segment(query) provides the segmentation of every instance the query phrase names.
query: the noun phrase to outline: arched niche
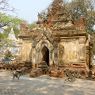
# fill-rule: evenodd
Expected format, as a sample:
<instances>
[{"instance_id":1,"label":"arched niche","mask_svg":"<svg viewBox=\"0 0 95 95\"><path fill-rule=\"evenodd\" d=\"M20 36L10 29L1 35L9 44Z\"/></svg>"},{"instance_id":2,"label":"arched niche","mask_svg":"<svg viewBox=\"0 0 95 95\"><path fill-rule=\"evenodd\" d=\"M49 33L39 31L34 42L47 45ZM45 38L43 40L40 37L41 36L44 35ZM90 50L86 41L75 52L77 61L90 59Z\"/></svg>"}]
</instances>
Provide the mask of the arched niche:
<instances>
[{"instance_id":1,"label":"arched niche","mask_svg":"<svg viewBox=\"0 0 95 95\"><path fill-rule=\"evenodd\" d=\"M42 61L46 61L48 65L51 65L53 62L54 58L53 45L47 40L43 40L39 41L39 42L36 46L36 61L40 63ZM44 56L44 52L45 54L47 57L46 56L47 59L44 58L46 57L42 57ZM47 53L47 54L46 55L46 53ZM42 60L43 59L45 60Z\"/></svg>"}]
</instances>

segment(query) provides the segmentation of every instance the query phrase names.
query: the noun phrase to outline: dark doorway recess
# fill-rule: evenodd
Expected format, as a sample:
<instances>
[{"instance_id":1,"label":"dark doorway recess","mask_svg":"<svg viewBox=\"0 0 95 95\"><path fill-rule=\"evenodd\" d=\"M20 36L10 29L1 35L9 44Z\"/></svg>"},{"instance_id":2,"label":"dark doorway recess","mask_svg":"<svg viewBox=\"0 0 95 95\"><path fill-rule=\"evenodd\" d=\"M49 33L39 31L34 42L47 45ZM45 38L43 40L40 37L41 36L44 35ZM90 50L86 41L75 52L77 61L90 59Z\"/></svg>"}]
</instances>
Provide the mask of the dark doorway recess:
<instances>
[{"instance_id":1,"label":"dark doorway recess","mask_svg":"<svg viewBox=\"0 0 95 95\"><path fill-rule=\"evenodd\" d=\"M42 61L45 61L49 67L49 50L45 45L42 49L42 53L43 57L42 56Z\"/></svg>"}]
</instances>

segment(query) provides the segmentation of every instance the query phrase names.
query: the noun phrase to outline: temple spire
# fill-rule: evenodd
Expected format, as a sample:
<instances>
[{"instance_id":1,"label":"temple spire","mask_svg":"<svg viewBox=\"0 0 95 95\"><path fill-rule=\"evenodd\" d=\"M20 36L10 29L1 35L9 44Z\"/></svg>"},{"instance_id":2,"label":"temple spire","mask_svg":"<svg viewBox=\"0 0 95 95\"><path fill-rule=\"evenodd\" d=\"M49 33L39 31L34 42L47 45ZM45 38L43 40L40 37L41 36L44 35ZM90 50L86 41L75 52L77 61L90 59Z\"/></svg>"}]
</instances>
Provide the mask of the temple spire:
<instances>
[{"instance_id":1,"label":"temple spire","mask_svg":"<svg viewBox=\"0 0 95 95\"><path fill-rule=\"evenodd\" d=\"M57 12L63 8L63 0L54 0L51 5L50 11L51 13L50 14L54 16Z\"/></svg>"}]
</instances>

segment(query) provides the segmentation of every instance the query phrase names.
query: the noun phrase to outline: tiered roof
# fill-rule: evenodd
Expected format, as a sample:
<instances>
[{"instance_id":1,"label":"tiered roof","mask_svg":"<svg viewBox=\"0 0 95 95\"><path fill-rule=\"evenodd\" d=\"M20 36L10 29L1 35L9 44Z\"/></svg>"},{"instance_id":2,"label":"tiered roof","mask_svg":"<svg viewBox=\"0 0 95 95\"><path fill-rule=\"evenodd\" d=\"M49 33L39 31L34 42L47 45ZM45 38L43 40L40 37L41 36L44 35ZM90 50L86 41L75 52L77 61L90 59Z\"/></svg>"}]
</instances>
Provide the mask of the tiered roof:
<instances>
[{"instance_id":1,"label":"tiered roof","mask_svg":"<svg viewBox=\"0 0 95 95\"><path fill-rule=\"evenodd\" d=\"M30 33L29 30L25 24L25 29L24 29L26 33L24 34L23 32L23 37L21 34L20 37L28 38L33 37L31 38L36 38L38 36L43 34L43 32L47 34L47 32L45 32L50 30L51 31L51 35L54 36L61 36L59 37L64 36L62 37L67 36L86 35L84 22L84 18L82 17L81 16L80 20L76 21L77 22L72 21L72 17L69 13L65 8L63 0L54 0L47 10L47 11L40 14L38 14L38 18L37 25L36 29L32 29Z\"/></svg>"}]
</instances>

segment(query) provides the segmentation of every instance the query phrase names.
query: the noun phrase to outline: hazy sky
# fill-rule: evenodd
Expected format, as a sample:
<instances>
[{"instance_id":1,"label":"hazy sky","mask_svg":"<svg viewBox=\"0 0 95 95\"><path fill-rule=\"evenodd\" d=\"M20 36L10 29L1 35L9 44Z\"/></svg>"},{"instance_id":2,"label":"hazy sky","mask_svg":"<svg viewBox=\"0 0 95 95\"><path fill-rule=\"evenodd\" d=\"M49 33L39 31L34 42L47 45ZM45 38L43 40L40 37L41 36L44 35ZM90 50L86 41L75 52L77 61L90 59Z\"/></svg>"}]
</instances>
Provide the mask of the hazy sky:
<instances>
[{"instance_id":1,"label":"hazy sky","mask_svg":"<svg viewBox=\"0 0 95 95\"><path fill-rule=\"evenodd\" d=\"M51 4L52 0L9 0L10 7L11 6L13 6L16 10L16 14L13 14L29 22L30 23L37 20L37 16L38 12L40 12L45 9Z\"/></svg>"},{"instance_id":2,"label":"hazy sky","mask_svg":"<svg viewBox=\"0 0 95 95\"><path fill-rule=\"evenodd\" d=\"M37 20L37 16L38 12L42 12L40 11L47 9L45 8L49 8L48 7L51 3L53 0L9 0L9 2L10 6L14 7L16 9L16 13L14 15L27 21L30 23L31 23ZM66 0L65 1L69 2L72 0ZM94 27L95 29L95 26Z\"/></svg>"}]
</instances>

